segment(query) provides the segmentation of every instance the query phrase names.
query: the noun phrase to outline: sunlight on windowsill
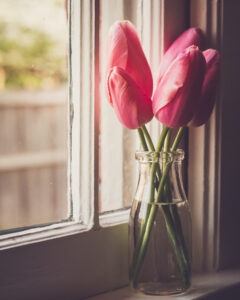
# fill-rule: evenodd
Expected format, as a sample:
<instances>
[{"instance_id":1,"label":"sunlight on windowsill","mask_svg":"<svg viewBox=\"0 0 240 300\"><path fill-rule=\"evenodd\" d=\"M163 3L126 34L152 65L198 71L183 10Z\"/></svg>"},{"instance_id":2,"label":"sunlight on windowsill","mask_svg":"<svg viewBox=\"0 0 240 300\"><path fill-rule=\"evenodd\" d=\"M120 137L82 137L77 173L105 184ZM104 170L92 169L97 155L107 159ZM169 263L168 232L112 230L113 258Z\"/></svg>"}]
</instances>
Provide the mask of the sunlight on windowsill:
<instances>
[{"instance_id":1,"label":"sunlight on windowsill","mask_svg":"<svg viewBox=\"0 0 240 300\"><path fill-rule=\"evenodd\" d=\"M225 299L240 299L240 269L230 269L215 273L201 274L193 276L193 281L192 286L188 292L184 294L176 296L167 296L161 297L157 296L157 299L161 298L165 300L170 299L182 299L186 300L201 299L207 299L211 300L218 299L218 300ZM156 296L145 295L141 294L134 294L128 287L120 289L93 297L86 299L89 300L108 300L112 299L119 300L126 300L149 299L156 299Z\"/></svg>"}]
</instances>

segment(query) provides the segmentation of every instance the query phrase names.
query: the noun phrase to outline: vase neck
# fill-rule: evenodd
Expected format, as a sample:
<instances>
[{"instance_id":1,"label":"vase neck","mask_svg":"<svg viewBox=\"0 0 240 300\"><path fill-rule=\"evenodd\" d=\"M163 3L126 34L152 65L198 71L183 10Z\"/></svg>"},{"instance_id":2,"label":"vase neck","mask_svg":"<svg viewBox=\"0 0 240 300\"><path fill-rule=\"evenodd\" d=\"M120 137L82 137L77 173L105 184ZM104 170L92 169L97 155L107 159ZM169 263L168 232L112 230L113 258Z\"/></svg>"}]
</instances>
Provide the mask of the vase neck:
<instances>
[{"instance_id":1,"label":"vase neck","mask_svg":"<svg viewBox=\"0 0 240 300\"><path fill-rule=\"evenodd\" d=\"M137 195L141 195L144 189L148 189L147 186L151 185L152 168L155 164L156 172L155 186L159 185L159 181L167 168L168 170L165 187L165 194L168 195L169 200L163 200L172 202L179 201L186 201L186 196L183 182L182 169L182 164L184 157L184 153L182 150L178 150L174 153L170 152L155 153L153 152L137 152L136 157L139 163L139 177L137 189ZM142 197L138 197L139 199L144 198ZM148 195L145 196L148 197Z\"/></svg>"}]
</instances>

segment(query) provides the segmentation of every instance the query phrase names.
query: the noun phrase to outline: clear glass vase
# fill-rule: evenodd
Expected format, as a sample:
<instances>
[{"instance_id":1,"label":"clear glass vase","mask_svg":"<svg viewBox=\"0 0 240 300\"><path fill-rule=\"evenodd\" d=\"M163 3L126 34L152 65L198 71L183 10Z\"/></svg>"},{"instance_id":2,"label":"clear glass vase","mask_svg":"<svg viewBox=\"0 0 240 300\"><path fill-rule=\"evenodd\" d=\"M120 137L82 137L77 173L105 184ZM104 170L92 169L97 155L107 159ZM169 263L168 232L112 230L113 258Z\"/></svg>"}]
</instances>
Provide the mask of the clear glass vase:
<instances>
[{"instance_id":1,"label":"clear glass vase","mask_svg":"<svg viewBox=\"0 0 240 300\"><path fill-rule=\"evenodd\" d=\"M166 295L171 294L181 293L185 291L190 287L191 277L191 215L182 180L182 162L184 158L184 153L181 149L173 153L167 152L159 154L152 152L136 152L136 158L139 163L139 178L137 188L131 210L129 224L129 273L131 286L136 290L148 294Z\"/></svg>"}]
</instances>

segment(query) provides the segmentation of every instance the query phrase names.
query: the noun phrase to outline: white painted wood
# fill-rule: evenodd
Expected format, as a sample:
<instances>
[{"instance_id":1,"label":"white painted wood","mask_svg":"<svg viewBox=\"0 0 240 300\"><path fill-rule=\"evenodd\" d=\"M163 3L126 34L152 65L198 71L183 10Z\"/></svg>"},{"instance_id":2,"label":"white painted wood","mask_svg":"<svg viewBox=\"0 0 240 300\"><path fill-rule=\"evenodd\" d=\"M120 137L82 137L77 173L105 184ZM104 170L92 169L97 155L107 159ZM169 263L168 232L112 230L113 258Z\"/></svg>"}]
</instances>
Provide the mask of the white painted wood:
<instances>
[{"instance_id":1,"label":"white painted wood","mask_svg":"<svg viewBox=\"0 0 240 300\"><path fill-rule=\"evenodd\" d=\"M71 131L70 142L70 182L72 205L72 210L73 216L76 221L80 221L90 227L97 222L94 212L94 197L95 175L94 155L95 132L94 108L95 98L94 87L95 83L94 78L95 74L94 55L95 51L94 46L95 33L94 29L95 15L94 13L95 5L94 1L81 0L83 1L71 1L71 37L72 41L71 50L71 63L72 71L70 105L70 127Z\"/></svg>"},{"instance_id":2,"label":"white painted wood","mask_svg":"<svg viewBox=\"0 0 240 300\"><path fill-rule=\"evenodd\" d=\"M76 100L80 102L80 111L76 111L75 118L78 123L80 120L80 152L76 155L80 155L80 220L89 227L94 226L95 217L94 212L94 193L93 195L94 187L94 52L94 33L95 35L94 26L94 5L95 1L90 1L84 0L80 2L80 77L80 98ZM73 41L78 32L77 30L72 37ZM71 136L75 137L77 132L73 132ZM75 202L79 201L77 198L72 200ZM78 112L81 115L79 120ZM75 151L73 144L72 149ZM77 51L75 55L79 55ZM74 164L72 168L76 168ZM78 68L79 64L75 66ZM73 79L75 83L75 78L73 78Z\"/></svg>"},{"instance_id":3,"label":"white painted wood","mask_svg":"<svg viewBox=\"0 0 240 300\"><path fill-rule=\"evenodd\" d=\"M80 63L80 1L69 1L69 54L68 59L69 57L69 89L70 93L69 98L69 131L70 131L68 143L69 142L68 156L69 155L68 165L69 185L69 189L68 196L70 201L69 206L69 211L73 216L75 220L80 220L80 141L81 143L80 134Z\"/></svg>"},{"instance_id":4,"label":"white painted wood","mask_svg":"<svg viewBox=\"0 0 240 300\"><path fill-rule=\"evenodd\" d=\"M130 213L130 208L124 208L126 209L116 210L111 212L107 212L105 213L100 215L100 223L102 228L115 225L118 224L125 224L128 222Z\"/></svg>"}]
</instances>

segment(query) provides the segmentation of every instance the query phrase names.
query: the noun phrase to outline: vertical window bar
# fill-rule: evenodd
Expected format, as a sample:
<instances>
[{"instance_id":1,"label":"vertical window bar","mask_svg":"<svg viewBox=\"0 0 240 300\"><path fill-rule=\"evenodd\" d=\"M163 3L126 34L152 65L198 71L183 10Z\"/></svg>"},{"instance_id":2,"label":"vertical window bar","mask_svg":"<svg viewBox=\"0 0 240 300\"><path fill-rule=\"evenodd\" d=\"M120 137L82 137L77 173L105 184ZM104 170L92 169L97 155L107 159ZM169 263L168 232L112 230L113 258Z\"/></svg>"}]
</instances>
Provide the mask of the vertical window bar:
<instances>
[{"instance_id":1,"label":"vertical window bar","mask_svg":"<svg viewBox=\"0 0 240 300\"><path fill-rule=\"evenodd\" d=\"M68 48L69 52L68 59L68 83L69 87L68 98L68 131L69 129L68 136L68 146L69 144L68 151L68 201L68 214L69 218L73 219L73 201L72 180L72 171L71 167L72 159L72 121L73 117L72 98L72 1L68 1L67 6L67 12L69 31L69 37Z\"/></svg>"},{"instance_id":2,"label":"vertical window bar","mask_svg":"<svg viewBox=\"0 0 240 300\"><path fill-rule=\"evenodd\" d=\"M73 204L73 220L80 221L89 228L98 223L98 217L95 211L98 204L97 194L98 174L98 141L98 119L94 107L96 99L95 96L95 20L95 0L87 1L89 0L71 0L71 11L72 15L71 24L72 47L71 60L72 80L75 84L71 86L71 154L71 185Z\"/></svg>"},{"instance_id":3,"label":"vertical window bar","mask_svg":"<svg viewBox=\"0 0 240 300\"><path fill-rule=\"evenodd\" d=\"M99 143L100 135L100 94L99 85L100 81L99 50L99 44L100 12L100 0L94 0L92 4L93 5L94 15L93 21L94 35L93 44L94 42L94 56L92 59L94 62L94 72L93 76L94 86L94 163L93 167L94 181L93 191L94 195L94 229L99 228L99 171L100 147Z\"/></svg>"},{"instance_id":4,"label":"vertical window bar","mask_svg":"<svg viewBox=\"0 0 240 300\"><path fill-rule=\"evenodd\" d=\"M69 175L70 193L72 202L71 213L74 221L80 221L80 155L81 157L80 148L80 138L75 138L80 136L80 94L81 88L77 84L73 84L73 82L80 82L80 41L81 37L80 32L80 2L73 0L69 0L70 32L70 51L69 55L70 83L70 97L69 101L70 113L69 122L70 138L70 152Z\"/></svg>"}]
</instances>

